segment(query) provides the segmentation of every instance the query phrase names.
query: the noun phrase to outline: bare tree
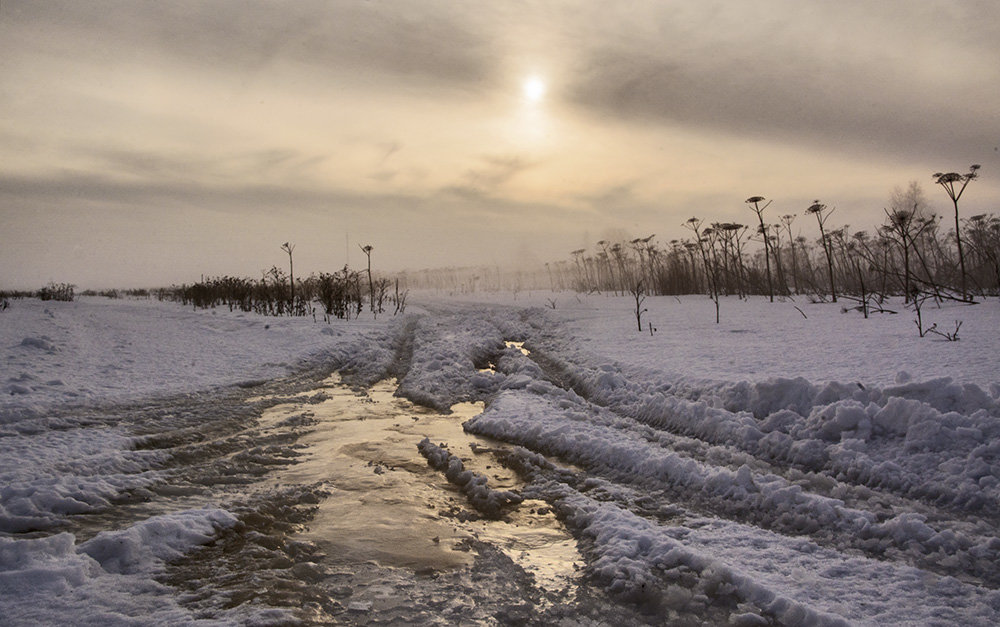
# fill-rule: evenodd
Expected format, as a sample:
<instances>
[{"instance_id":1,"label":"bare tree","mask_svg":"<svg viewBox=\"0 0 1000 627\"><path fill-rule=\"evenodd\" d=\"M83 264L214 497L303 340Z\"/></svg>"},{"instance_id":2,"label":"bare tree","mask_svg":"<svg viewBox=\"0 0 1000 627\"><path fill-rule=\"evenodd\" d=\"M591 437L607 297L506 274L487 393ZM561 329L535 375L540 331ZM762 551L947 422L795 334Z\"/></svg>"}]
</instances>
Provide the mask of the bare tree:
<instances>
[{"instance_id":1,"label":"bare tree","mask_svg":"<svg viewBox=\"0 0 1000 627\"><path fill-rule=\"evenodd\" d=\"M626 276L627 256L627 252L621 243L616 242L609 248L609 252L612 256L619 270L619 281L616 289L616 293L620 292L623 296L625 294L628 277Z\"/></svg>"},{"instance_id":2,"label":"bare tree","mask_svg":"<svg viewBox=\"0 0 1000 627\"><path fill-rule=\"evenodd\" d=\"M591 287L588 269L582 260L587 249L578 249L571 252L574 259L578 277L578 289L585 291L588 291Z\"/></svg>"},{"instance_id":3,"label":"bare tree","mask_svg":"<svg viewBox=\"0 0 1000 627\"><path fill-rule=\"evenodd\" d=\"M790 243L790 256L792 267L792 279L794 292L798 294L797 261L795 247L795 241L791 229L791 225L796 216L793 214L786 214L781 217L781 224L785 227ZM779 254L780 252L780 244L779 246Z\"/></svg>"},{"instance_id":4,"label":"bare tree","mask_svg":"<svg viewBox=\"0 0 1000 627\"><path fill-rule=\"evenodd\" d=\"M639 332L643 331L641 318L642 314L648 311L648 310L642 307L645 300L645 290L642 281L638 280L630 290L631 293L635 300L635 312L638 330Z\"/></svg>"},{"instance_id":5,"label":"bare tree","mask_svg":"<svg viewBox=\"0 0 1000 627\"><path fill-rule=\"evenodd\" d=\"M890 209L884 209L888 220L883 232L897 239L902 253L903 269L903 284L904 302L909 302L912 297L912 272L910 266L910 255L916 240L933 222L923 219L921 205L925 202L922 191L918 182L912 181L906 190L895 188L890 199Z\"/></svg>"},{"instance_id":6,"label":"bare tree","mask_svg":"<svg viewBox=\"0 0 1000 627\"><path fill-rule=\"evenodd\" d=\"M612 255L611 251L614 247L611 242L605 240L601 240L596 243L601 247L601 253L598 254L599 261L603 261L606 267L609 278L608 286L617 296L618 292L618 288L614 273L612 262Z\"/></svg>"},{"instance_id":7,"label":"bare tree","mask_svg":"<svg viewBox=\"0 0 1000 627\"><path fill-rule=\"evenodd\" d=\"M390 280L386 278L382 278L374 283L374 290L372 300L374 307L372 311L374 317L384 312L384 304L388 295L388 289L390 285Z\"/></svg>"},{"instance_id":8,"label":"bare tree","mask_svg":"<svg viewBox=\"0 0 1000 627\"><path fill-rule=\"evenodd\" d=\"M769 232L767 237L770 241L772 249L772 253L775 264L777 276L777 285L779 293L783 295L790 295L789 291L781 254L780 228L779 224L766 225Z\"/></svg>"},{"instance_id":9,"label":"bare tree","mask_svg":"<svg viewBox=\"0 0 1000 627\"><path fill-rule=\"evenodd\" d=\"M290 287L290 294L291 306L294 310L295 302L295 284L293 270L293 259L292 255L295 245L287 242L280 247L289 255L290 273L289 271Z\"/></svg>"},{"instance_id":10,"label":"bare tree","mask_svg":"<svg viewBox=\"0 0 1000 627\"><path fill-rule=\"evenodd\" d=\"M762 212L771 204L771 200L762 206L759 204L766 199L761 196L754 196L747 199L746 203L752 205L751 209L755 212L759 220L759 232L763 239L765 246L765 253L766 275L769 298L772 303L774 301L774 297L772 281L770 269L770 244L768 234L768 230L763 221Z\"/></svg>"},{"instance_id":11,"label":"bare tree","mask_svg":"<svg viewBox=\"0 0 1000 627\"><path fill-rule=\"evenodd\" d=\"M399 314L405 314L406 300L409 290L404 290L401 294L399 288L399 279L396 277L395 284L395 295L394 299L395 305L395 310L394 315Z\"/></svg>"},{"instance_id":12,"label":"bare tree","mask_svg":"<svg viewBox=\"0 0 1000 627\"><path fill-rule=\"evenodd\" d=\"M719 236L716 241L721 244L723 263L723 268L729 278L735 277L737 294L742 299L750 290L744 288L744 278L748 275L743 260L743 250L744 236L748 228L746 225L735 223L713 223L712 227ZM727 295L729 294L730 280L727 284Z\"/></svg>"},{"instance_id":13,"label":"bare tree","mask_svg":"<svg viewBox=\"0 0 1000 627\"><path fill-rule=\"evenodd\" d=\"M648 285L652 286L655 282L654 275L655 245L651 243L655 236L655 233L645 238L638 238L634 239L629 242L631 246L635 251L639 262L639 267L637 271L638 278L645 281Z\"/></svg>"},{"instance_id":14,"label":"bare tree","mask_svg":"<svg viewBox=\"0 0 1000 627\"><path fill-rule=\"evenodd\" d=\"M967 232L972 254L971 258L976 265L980 285L988 285L991 280L989 274L993 274L994 286L997 290L996 294L1000 295L1000 219L993 215L979 214L965 220Z\"/></svg>"},{"instance_id":15,"label":"bare tree","mask_svg":"<svg viewBox=\"0 0 1000 627\"><path fill-rule=\"evenodd\" d=\"M369 286L370 306L373 313L375 312L375 293L371 270L371 254L374 247L371 245L359 246L366 255L367 259L367 274Z\"/></svg>"},{"instance_id":16,"label":"bare tree","mask_svg":"<svg viewBox=\"0 0 1000 627\"><path fill-rule=\"evenodd\" d=\"M713 228L707 228L702 231L702 236L705 242L705 246L708 253L706 264L711 277L711 297L714 302L716 311L716 323L719 324L720 320L720 283L718 255L716 251L716 244L720 238L719 232Z\"/></svg>"},{"instance_id":17,"label":"bare tree","mask_svg":"<svg viewBox=\"0 0 1000 627\"><path fill-rule=\"evenodd\" d=\"M836 288L834 280L832 250L830 241L824 229L825 222L834 209L827 210L827 206L815 200L813 204L807 208L807 212L815 215L817 219L821 235L821 240L826 256L829 274L829 278L832 301L837 303Z\"/></svg>"},{"instance_id":18,"label":"bare tree","mask_svg":"<svg viewBox=\"0 0 1000 627\"><path fill-rule=\"evenodd\" d=\"M705 275L706 290L714 294L715 288L712 276L710 274L710 265L708 256L705 245L706 243L702 235L700 228L703 223L702 219L695 217L690 217L682 226L692 231L695 235L694 245L696 245L701 257Z\"/></svg>"},{"instance_id":19,"label":"bare tree","mask_svg":"<svg viewBox=\"0 0 1000 627\"><path fill-rule=\"evenodd\" d=\"M934 174L935 183L942 186L954 204L955 224L955 234L960 266L961 278L961 290L963 299L968 299L965 261L961 242L958 202L966 187L970 181L978 177L978 171L981 166L977 164L972 164L967 174L961 174L954 172Z\"/></svg>"}]
</instances>

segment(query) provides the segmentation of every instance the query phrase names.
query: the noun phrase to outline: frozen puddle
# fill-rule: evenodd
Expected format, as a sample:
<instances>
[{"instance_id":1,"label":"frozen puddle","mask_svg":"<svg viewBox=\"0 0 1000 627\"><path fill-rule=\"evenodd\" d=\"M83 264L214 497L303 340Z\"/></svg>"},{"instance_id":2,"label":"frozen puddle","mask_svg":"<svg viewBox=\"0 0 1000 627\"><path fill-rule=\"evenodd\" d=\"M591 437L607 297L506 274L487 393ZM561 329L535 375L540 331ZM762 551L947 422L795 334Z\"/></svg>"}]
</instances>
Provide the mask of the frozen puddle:
<instances>
[{"instance_id":1,"label":"frozen puddle","mask_svg":"<svg viewBox=\"0 0 1000 627\"><path fill-rule=\"evenodd\" d=\"M468 566L473 562L472 540L491 543L536 579L536 585L550 591L571 590L576 570L583 561L573 540L543 501L524 501L501 520L476 519L464 495L438 471L432 468L418 451L417 444L426 437L460 457L467 469L488 477L490 487L499 490L518 490L522 484L513 472L502 467L490 453L472 453L472 444L488 449L497 443L465 433L461 423L483 411L482 403L454 405L447 416L394 396L395 381L380 381L363 396L343 385L335 375L320 388L327 399L317 403L292 403L275 406L261 417L265 431L296 415L305 415L315 422L311 431L298 439L303 448L299 463L280 470L273 477L281 486L321 484L330 495L322 501L301 538L320 545L332 566L374 561L383 566L405 567L422 574Z\"/></svg>"},{"instance_id":2,"label":"frozen puddle","mask_svg":"<svg viewBox=\"0 0 1000 627\"><path fill-rule=\"evenodd\" d=\"M509 348L515 348L520 351L523 355L527 356L530 355L530 351L524 348L524 342L509 341L505 341L505 345Z\"/></svg>"},{"instance_id":3,"label":"frozen puddle","mask_svg":"<svg viewBox=\"0 0 1000 627\"><path fill-rule=\"evenodd\" d=\"M504 343L506 348L513 348L519 351L522 355L526 356L530 355L530 351L522 346L525 345L523 341L509 341L504 341ZM494 363L490 362L487 367L478 369L479 372L496 372L496 367Z\"/></svg>"}]
</instances>

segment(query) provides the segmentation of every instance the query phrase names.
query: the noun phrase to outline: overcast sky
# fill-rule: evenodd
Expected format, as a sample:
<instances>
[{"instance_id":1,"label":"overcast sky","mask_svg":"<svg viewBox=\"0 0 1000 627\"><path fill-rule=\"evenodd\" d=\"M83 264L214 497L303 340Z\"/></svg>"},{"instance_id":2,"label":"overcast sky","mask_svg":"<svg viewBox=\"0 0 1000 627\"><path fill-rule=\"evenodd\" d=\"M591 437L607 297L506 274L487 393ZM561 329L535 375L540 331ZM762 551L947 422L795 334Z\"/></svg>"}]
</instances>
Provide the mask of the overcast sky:
<instances>
[{"instance_id":1,"label":"overcast sky","mask_svg":"<svg viewBox=\"0 0 1000 627\"><path fill-rule=\"evenodd\" d=\"M251 276L288 260L279 245L296 243L296 269L303 274L362 264L358 244L374 245L373 264L383 270L569 259L569 252L615 233L668 241L690 235L680 225L689 217L750 223L749 195L774 199L764 218L799 213L793 226L812 239L819 233L804 209L816 198L837 208L830 223L868 229L879 223L893 188L917 180L936 211L951 212L950 203L930 175L982 163L981 178L971 184L961 203L963 215L1000 211L1000 4L993 0L687 1L302 1L97 1L0 0L0 288L37 288L50 280L94 287L167 285L219 274Z\"/></svg>"}]
</instances>

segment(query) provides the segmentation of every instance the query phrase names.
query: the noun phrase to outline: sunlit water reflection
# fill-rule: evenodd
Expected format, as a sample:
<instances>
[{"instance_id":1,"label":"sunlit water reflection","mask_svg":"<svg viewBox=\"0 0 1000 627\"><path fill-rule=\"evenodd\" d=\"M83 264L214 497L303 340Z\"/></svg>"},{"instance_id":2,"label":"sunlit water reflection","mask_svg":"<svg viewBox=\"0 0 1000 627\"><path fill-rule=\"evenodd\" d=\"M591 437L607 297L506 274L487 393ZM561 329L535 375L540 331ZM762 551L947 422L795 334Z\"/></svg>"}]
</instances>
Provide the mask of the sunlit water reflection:
<instances>
[{"instance_id":1,"label":"sunlit water reflection","mask_svg":"<svg viewBox=\"0 0 1000 627\"><path fill-rule=\"evenodd\" d=\"M530 351L523 346L525 342L509 341L505 341L505 345L509 348L514 348L520 351L523 355L527 356L530 355Z\"/></svg>"},{"instance_id":2,"label":"sunlit water reflection","mask_svg":"<svg viewBox=\"0 0 1000 627\"><path fill-rule=\"evenodd\" d=\"M526 356L530 355L530 351L523 346L525 342L513 341L505 341L504 343L507 348L513 348L519 351L522 355ZM477 370L480 372L496 372L496 366L493 362L489 362L486 368L481 368Z\"/></svg>"},{"instance_id":3,"label":"sunlit water reflection","mask_svg":"<svg viewBox=\"0 0 1000 627\"><path fill-rule=\"evenodd\" d=\"M322 501L302 538L319 544L333 564L361 563L372 560L386 566L406 567L422 573L468 566L473 559L469 540L473 538L493 544L533 576L539 586L554 592L569 589L581 558L572 539L543 501L525 501L503 521L469 520L466 498L420 456L416 445L426 436L462 458L466 468L489 477L490 486L501 491L521 488L517 475L499 465L491 453L473 454L471 446L494 447L496 443L465 433L461 423L484 410L482 403L453 405L450 414L442 414L394 396L395 381L383 381L361 395L345 386L334 375L321 388L327 399L317 404L290 403L273 407L262 416L264 431L305 410L315 422L313 430L298 440L305 448L298 464L277 471L273 479L283 486L322 483L331 496Z\"/></svg>"}]
</instances>

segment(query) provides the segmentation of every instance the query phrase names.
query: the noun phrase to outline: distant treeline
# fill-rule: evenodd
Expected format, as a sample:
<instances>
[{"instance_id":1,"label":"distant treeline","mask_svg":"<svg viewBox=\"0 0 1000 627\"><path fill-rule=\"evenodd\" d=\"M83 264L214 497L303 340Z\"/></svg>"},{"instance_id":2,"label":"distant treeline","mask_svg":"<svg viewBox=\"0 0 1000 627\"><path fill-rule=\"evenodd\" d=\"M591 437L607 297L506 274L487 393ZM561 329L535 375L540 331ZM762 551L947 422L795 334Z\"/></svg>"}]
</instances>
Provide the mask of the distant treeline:
<instances>
[{"instance_id":1,"label":"distant treeline","mask_svg":"<svg viewBox=\"0 0 1000 627\"><path fill-rule=\"evenodd\" d=\"M375 317L387 311L403 313L409 288L452 293L507 291L545 290L638 295L707 294L716 301L723 295L805 296L816 301L848 300L867 313L869 305L897 295L909 303L926 298L972 302L977 297L1000 296L1000 218L991 213L960 218L959 201L967 185L977 178L979 166L973 165L967 173L936 173L933 180L946 191L955 211L947 220L929 211L923 191L917 181L893 192L882 223L871 232L829 225L834 209L817 200L802 212L814 237L802 235L793 213L775 217L766 213L771 203L760 195L746 199L748 222L711 222L693 216L682 224L691 236L659 243L654 236L619 241L599 240L594 248L571 251L570 258L529 269L512 270L494 266L431 269L398 273L395 279L375 278L371 270L372 245L361 247L368 259L367 271L342 270L297 279L292 276L292 244L281 246L289 256L289 273L274 266L257 280L228 276L205 279L197 283L160 289L97 292L104 296L154 297L200 308L220 307L275 316L306 316L347 319L361 315L366 307ZM0 292L0 298L38 297L44 300L73 300L74 285L53 283L35 292Z\"/></svg>"},{"instance_id":2,"label":"distant treeline","mask_svg":"<svg viewBox=\"0 0 1000 627\"><path fill-rule=\"evenodd\" d=\"M670 295L702 293L717 300L720 295L806 296L817 301L847 300L867 309L869 303L900 295L907 303L919 298L950 299L971 302L977 297L1000 296L1000 218L991 213L960 218L958 202L967 186L978 177L979 166L973 164L967 173L935 173L933 179L946 193L955 211L945 219L929 211L923 190L917 181L893 191L888 207L881 210L885 220L871 232L829 224L835 209L817 200L801 212L813 237L803 235L795 214L768 215L770 201L758 195L747 199L747 222L711 222L695 216L681 224L691 236L658 243L653 235L644 238L598 241L594 248L571 251L569 259L546 264L533 270L503 270L499 267L446 268L401 274L409 287L459 293L483 291L566 290L587 293Z\"/></svg>"},{"instance_id":3,"label":"distant treeline","mask_svg":"<svg viewBox=\"0 0 1000 627\"><path fill-rule=\"evenodd\" d=\"M679 295L683 294L805 296L817 301L863 300L900 296L909 301L916 295L964 300L1000 294L1000 218L988 213L961 220L964 267L964 279L954 229L943 228L941 217L919 211L888 209L886 221L873 232L828 227L826 220L832 210L817 202L806 213L819 237L814 239L798 233L791 225L796 216L783 215L779 224L764 225L769 243L765 251L760 228L733 222L707 222L695 217L685 223L693 237L658 242L654 236L618 241L599 241L594 248L573 250L569 258L532 269L511 270L495 266L457 267L405 272L399 275L409 288L454 293L543 290L630 295L638 288L648 295Z\"/></svg>"},{"instance_id":4,"label":"distant treeline","mask_svg":"<svg viewBox=\"0 0 1000 627\"><path fill-rule=\"evenodd\" d=\"M979 165L972 165L967 173L935 173L932 178L947 194L955 210L947 222L929 211L921 186L914 180L906 189L896 188L884 213L885 219L872 233L827 225L833 209L817 200L803 211L820 237L814 240L793 232L794 213L783 215L773 224L764 218L770 202L758 195L747 199L749 223L709 222L694 216L683 224L693 236L660 246L652 236L624 242L599 241L597 251L574 250L572 263L557 265L558 273L551 280L581 291L664 294L706 293L712 296L761 294L773 297L805 293L816 299L837 302L839 294L866 307L870 301L901 295L906 302L925 297L971 301L977 296L1000 295L1000 218L990 213L960 219L959 200L969 183L977 178Z\"/></svg>"},{"instance_id":5,"label":"distant treeline","mask_svg":"<svg viewBox=\"0 0 1000 627\"><path fill-rule=\"evenodd\" d=\"M983 214L962 220L961 254L954 230L941 228L941 220L935 215L900 209L887 210L887 220L873 233L825 226L831 210L817 202L806 211L816 217L820 237L814 240L792 233L792 216L782 216L782 223L755 228L740 223L706 223L698 217L686 222L694 237L660 244L650 237L623 242L599 241L596 251L573 250L572 261L551 265L550 279L556 287L585 292L633 293L637 288L647 294L771 295L778 296L804 294L820 301L844 298L863 301L901 295L906 302L921 294L937 298L963 300L1000 295L1000 217ZM759 246L750 251L751 241Z\"/></svg>"},{"instance_id":6,"label":"distant treeline","mask_svg":"<svg viewBox=\"0 0 1000 627\"><path fill-rule=\"evenodd\" d=\"M6 291L0 290L0 299L12 299L37 298L44 301L62 301L69 302L74 301L77 295L90 297L99 296L114 299L124 298L139 299L148 299L157 295L158 290L136 289L85 290L77 294L75 285L64 283L51 283L38 290L10 290Z\"/></svg>"},{"instance_id":7,"label":"distant treeline","mask_svg":"<svg viewBox=\"0 0 1000 627\"><path fill-rule=\"evenodd\" d=\"M366 278L365 272L353 271L346 266L337 272L314 274L304 279L296 279L293 285L288 273L274 266L258 280L228 276L208 278L197 283L158 290L159 299L175 301L197 308L227 307L231 311L240 311L276 316L322 316L328 320L332 318L345 319L358 318L367 308L375 317L390 310L395 314L404 313L408 291L400 289L398 280Z\"/></svg>"},{"instance_id":8,"label":"distant treeline","mask_svg":"<svg viewBox=\"0 0 1000 627\"><path fill-rule=\"evenodd\" d=\"M68 283L50 283L44 287L34 291L14 290L4 291L0 291L0 299L5 301L13 299L32 298L37 298L44 301L64 301L69 302L74 300L76 286Z\"/></svg>"}]
</instances>

